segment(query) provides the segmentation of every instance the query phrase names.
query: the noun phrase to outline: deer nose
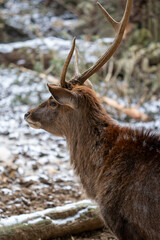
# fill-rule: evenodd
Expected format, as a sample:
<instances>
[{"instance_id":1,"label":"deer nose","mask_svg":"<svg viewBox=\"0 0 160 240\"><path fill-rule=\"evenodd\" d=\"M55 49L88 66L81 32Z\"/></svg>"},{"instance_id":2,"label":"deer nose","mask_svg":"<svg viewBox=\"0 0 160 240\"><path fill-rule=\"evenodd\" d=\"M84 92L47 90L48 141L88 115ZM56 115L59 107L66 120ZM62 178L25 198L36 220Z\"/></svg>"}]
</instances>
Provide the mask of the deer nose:
<instances>
[{"instance_id":1,"label":"deer nose","mask_svg":"<svg viewBox=\"0 0 160 240\"><path fill-rule=\"evenodd\" d=\"M30 112L28 112L24 115L24 119L26 119L30 114Z\"/></svg>"}]
</instances>

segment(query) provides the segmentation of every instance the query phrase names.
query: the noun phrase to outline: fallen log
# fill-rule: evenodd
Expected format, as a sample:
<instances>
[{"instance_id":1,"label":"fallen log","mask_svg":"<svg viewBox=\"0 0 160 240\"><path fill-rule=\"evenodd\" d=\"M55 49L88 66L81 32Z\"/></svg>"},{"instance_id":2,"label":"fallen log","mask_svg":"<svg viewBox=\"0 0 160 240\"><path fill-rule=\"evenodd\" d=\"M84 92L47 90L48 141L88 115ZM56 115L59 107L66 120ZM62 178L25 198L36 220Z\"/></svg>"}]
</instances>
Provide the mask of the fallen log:
<instances>
[{"instance_id":1,"label":"fallen log","mask_svg":"<svg viewBox=\"0 0 160 240\"><path fill-rule=\"evenodd\" d=\"M103 103L107 104L111 107L116 109L121 112L124 113L132 118L137 119L139 119L144 122L150 121L152 120L147 114L140 112L137 108L133 107L125 107L124 105L120 104L115 100L107 97L102 97L101 99Z\"/></svg>"},{"instance_id":2,"label":"fallen log","mask_svg":"<svg viewBox=\"0 0 160 240\"><path fill-rule=\"evenodd\" d=\"M88 200L83 200L79 202L74 203L59 207L44 210L33 213L20 215L16 216L12 216L8 218L1 218L0 223L0 239L3 240L39 240L39 239L43 240L47 240L51 238L60 237L68 235L80 233L86 231L91 231L97 229L103 228L103 224L98 214L98 207Z\"/></svg>"}]
</instances>

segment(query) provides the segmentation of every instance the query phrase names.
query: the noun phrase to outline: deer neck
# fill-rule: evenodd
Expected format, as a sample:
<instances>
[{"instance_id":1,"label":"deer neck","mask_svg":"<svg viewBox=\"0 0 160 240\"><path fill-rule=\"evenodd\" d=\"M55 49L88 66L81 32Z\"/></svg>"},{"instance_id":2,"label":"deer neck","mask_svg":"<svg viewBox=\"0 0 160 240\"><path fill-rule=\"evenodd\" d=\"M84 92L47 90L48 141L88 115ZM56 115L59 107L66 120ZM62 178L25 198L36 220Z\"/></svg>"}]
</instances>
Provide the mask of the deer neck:
<instances>
[{"instance_id":1,"label":"deer neck","mask_svg":"<svg viewBox=\"0 0 160 240\"><path fill-rule=\"evenodd\" d=\"M79 121L75 120L72 124L70 134L67 138L67 142L70 150L70 156L71 164L73 165L77 175L79 176L83 186L86 190L90 198L94 198L96 194L96 182L94 181L98 176L100 170L103 164L104 158L103 153L104 155L104 146L106 152L110 150L109 149L111 144L110 142L108 146L108 150L105 141L107 132L110 127L114 126L114 122L104 111L101 106L98 111L94 111L90 113L86 113L85 117L81 114L81 120L79 116Z\"/></svg>"}]
</instances>

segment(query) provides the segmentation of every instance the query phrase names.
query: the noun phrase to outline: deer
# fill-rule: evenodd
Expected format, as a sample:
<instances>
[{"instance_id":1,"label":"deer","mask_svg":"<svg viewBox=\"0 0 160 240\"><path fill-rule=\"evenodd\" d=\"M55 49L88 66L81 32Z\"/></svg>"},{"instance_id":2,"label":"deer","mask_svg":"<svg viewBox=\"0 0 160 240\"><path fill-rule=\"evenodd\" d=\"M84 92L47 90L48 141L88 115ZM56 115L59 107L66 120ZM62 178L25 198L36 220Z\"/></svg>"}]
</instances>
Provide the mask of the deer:
<instances>
[{"instance_id":1,"label":"deer","mask_svg":"<svg viewBox=\"0 0 160 240\"><path fill-rule=\"evenodd\" d=\"M95 200L99 207L101 217L105 225L113 234L118 240L156 240L160 239L160 136L156 133L150 130L144 129L136 129L126 126L122 126L115 120L109 116L97 97L89 78L103 66L111 57L115 53L121 42L131 12L133 0L127 0L124 14L120 22L115 21L103 7L99 2L98 5L106 18L114 28L115 32L115 38L113 42L103 55L87 70L80 74L78 67L78 51L75 46L75 37L73 40L72 46L63 67L59 85L47 84L51 96L37 107L30 110L23 116L31 128L42 129L54 135L65 137L70 153L70 162L79 178L89 198ZM67 70L74 52L75 52L75 76L68 81L66 79Z\"/></svg>"}]
</instances>

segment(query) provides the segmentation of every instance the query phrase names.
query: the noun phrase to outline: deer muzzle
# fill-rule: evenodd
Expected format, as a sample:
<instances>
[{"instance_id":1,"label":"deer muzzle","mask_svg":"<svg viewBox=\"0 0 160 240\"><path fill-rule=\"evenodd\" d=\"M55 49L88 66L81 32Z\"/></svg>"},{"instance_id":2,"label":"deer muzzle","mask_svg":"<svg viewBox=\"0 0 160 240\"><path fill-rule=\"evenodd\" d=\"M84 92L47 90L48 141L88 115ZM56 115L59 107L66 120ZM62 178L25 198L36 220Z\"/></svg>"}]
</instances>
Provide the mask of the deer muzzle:
<instances>
[{"instance_id":1,"label":"deer muzzle","mask_svg":"<svg viewBox=\"0 0 160 240\"><path fill-rule=\"evenodd\" d=\"M30 118L31 113L29 112L28 112L24 115L24 119L26 120L30 127L38 129L42 128L41 127L41 123L36 121L32 121Z\"/></svg>"}]
</instances>

